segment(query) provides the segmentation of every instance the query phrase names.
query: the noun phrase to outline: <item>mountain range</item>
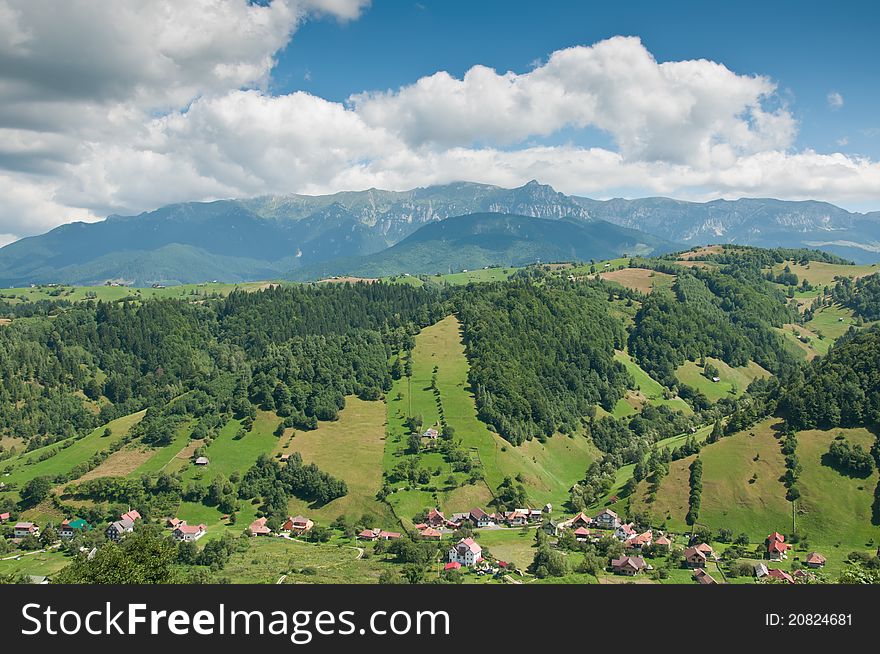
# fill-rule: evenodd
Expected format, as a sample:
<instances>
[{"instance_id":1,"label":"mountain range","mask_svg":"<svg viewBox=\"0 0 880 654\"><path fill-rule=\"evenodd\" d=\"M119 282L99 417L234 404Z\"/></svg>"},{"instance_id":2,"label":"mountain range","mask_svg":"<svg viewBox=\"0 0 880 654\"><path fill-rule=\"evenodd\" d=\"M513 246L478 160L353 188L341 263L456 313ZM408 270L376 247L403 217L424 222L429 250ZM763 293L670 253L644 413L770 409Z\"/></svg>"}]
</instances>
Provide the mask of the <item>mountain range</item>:
<instances>
[{"instance_id":1,"label":"mountain range","mask_svg":"<svg viewBox=\"0 0 880 654\"><path fill-rule=\"evenodd\" d=\"M319 196L291 195L175 204L135 216L110 216L101 222L65 224L43 235L25 238L0 249L0 285L13 286L40 283L100 284L112 280L138 285L289 278L310 279L330 274L376 275L446 271L487 265L510 265L549 260L603 258L628 254L652 254L704 244L725 242L770 247L809 247L825 249L860 262L880 261L880 212L856 214L827 203L811 201L793 202L770 199L717 200L701 204L663 198L597 200L566 195L535 181L514 189L464 182L400 192L372 189Z\"/></svg>"}]
</instances>

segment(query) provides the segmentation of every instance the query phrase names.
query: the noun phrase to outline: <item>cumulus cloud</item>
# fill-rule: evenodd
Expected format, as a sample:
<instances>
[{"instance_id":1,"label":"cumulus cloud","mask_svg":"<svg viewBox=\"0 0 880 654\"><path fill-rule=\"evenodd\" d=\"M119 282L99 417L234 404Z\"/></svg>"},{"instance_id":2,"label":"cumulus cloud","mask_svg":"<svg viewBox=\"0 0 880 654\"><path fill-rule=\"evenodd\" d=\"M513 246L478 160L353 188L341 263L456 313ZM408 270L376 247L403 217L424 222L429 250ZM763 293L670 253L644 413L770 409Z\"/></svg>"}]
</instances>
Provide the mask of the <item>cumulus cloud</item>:
<instances>
[{"instance_id":1,"label":"cumulus cloud","mask_svg":"<svg viewBox=\"0 0 880 654\"><path fill-rule=\"evenodd\" d=\"M369 4L362 0L281 0L259 5L243 0L147 1L107 4L94 0L47 5L19 0L0 0L0 189L0 242L42 231L71 220L93 220L111 213L134 213L172 202L295 192L316 193L372 187L402 189L463 179L514 187L535 177L566 192L605 197L626 190L696 199L750 195L861 201L880 199L880 165L870 159L792 149L798 125L768 77L736 74L719 63L704 60L657 62L637 38L618 38L554 52L524 73L499 72L477 64L459 79L441 71L393 91L359 93L340 104L301 91L274 97L266 89L276 57L303 21L318 14L354 21ZM613 148L542 144L558 131L600 129L613 138Z\"/></svg>"},{"instance_id":2,"label":"cumulus cloud","mask_svg":"<svg viewBox=\"0 0 880 654\"><path fill-rule=\"evenodd\" d=\"M838 92L834 91L827 94L827 101L828 105L832 110L836 110L841 108L844 104L844 97Z\"/></svg>"},{"instance_id":3,"label":"cumulus cloud","mask_svg":"<svg viewBox=\"0 0 880 654\"><path fill-rule=\"evenodd\" d=\"M795 120L785 108L767 110L763 104L776 90L775 84L765 77L737 75L722 65L705 60L658 63L636 37L614 37L590 47L579 46L554 52L546 63L525 74L503 73L479 65L472 68L459 80L442 71L397 91L354 95L351 104L368 124L395 129L411 144L464 145L485 141L503 144L516 143L535 135L548 135L566 127L597 127L612 134L626 160L659 160L699 164L766 149L789 147L795 134Z\"/></svg>"}]
</instances>

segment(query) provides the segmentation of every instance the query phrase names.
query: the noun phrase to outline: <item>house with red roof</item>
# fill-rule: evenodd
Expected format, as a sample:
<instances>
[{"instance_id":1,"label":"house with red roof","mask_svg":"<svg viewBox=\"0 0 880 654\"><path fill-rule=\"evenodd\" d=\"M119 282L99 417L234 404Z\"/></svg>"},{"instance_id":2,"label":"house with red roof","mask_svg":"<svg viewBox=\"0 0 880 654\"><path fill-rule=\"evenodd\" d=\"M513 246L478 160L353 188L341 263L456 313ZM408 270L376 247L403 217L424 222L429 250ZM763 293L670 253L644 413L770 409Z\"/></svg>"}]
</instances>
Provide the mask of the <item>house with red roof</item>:
<instances>
[{"instance_id":1,"label":"house with red roof","mask_svg":"<svg viewBox=\"0 0 880 654\"><path fill-rule=\"evenodd\" d=\"M792 572L792 576L796 583L805 583L811 580L815 579L815 575L811 572L803 569L799 569Z\"/></svg>"},{"instance_id":2,"label":"house with red roof","mask_svg":"<svg viewBox=\"0 0 880 654\"><path fill-rule=\"evenodd\" d=\"M426 517L425 523L430 526L436 528L445 527L448 522L443 513L433 507L428 513Z\"/></svg>"},{"instance_id":3,"label":"house with red roof","mask_svg":"<svg viewBox=\"0 0 880 654\"><path fill-rule=\"evenodd\" d=\"M463 538L450 549L448 555L449 562L457 562L464 566L473 567L482 560L482 547L472 538Z\"/></svg>"},{"instance_id":4,"label":"house with red roof","mask_svg":"<svg viewBox=\"0 0 880 654\"><path fill-rule=\"evenodd\" d=\"M626 540L624 544L626 548L639 549L650 546L653 541L653 532L649 530L640 534L634 535Z\"/></svg>"},{"instance_id":5,"label":"house with red roof","mask_svg":"<svg viewBox=\"0 0 880 654\"><path fill-rule=\"evenodd\" d=\"M822 568L826 563L826 558L821 554L817 552L812 552L807 555L805 561L805 565L811 568Z\"/></svg>"},{"instance_id":6,"label":"house with red roof","mask_svg":"<svg viewBox=\"0 0 880 654\"><path fill-rule=\"evenodd\" d=\"M672 542L666 535L661 535L655 540L654 540L653 544L656 548L668 551L672 543Z\"/></svg>"},{"instance_id":7,"label":"house with red roof","mask_svg":"<svg viewBox=\"0 0 880 654\"><path fill-rule=\"evenodd\" d=\"M378 538L381 540L396 540L401 538L401 534L398 532L383 531L379 532Z\"/></svg>"},{"instance_id":8,"label":"house with red roof","mask_svg":"<svg viewBox=\"0 0 880 654\"><path fill-rule=\"evenodd\" d=\"M793 578L789 574L782 570L776 569L770 569L765 577L778 581L785 582L791 584L795 583Z\"/></svg>"},{"instance_id":9,"label":"house with red roof","mask_svg":"<svg viewBox=\"0 0 880 654\"><path fill-rule=\"evenodd\" d=\"M565 529L572 529L576 530L580 528L588 528L592 526L593 519L581 512L571 518L560 522L556 526L556 531L559 532Z\"/></svg>"},{"instance_id":10,"label":"house with red roof","mask_svg":"<svg viewBox=\"0 0 880 654\"><path fill-rule=\"evenodd\" d=\"M462 567L460 563L457 561L452 561L447 563L444 567L444 571L454 570L458 570Z\"/></svg>"},{"instance_id":11,"label":"house with red roof","mask_svg":"<svg viewBox=\"0 0 880 654\"><path fill-rule=\"evenodd\" d=\"M621 523L618 514L611 510L606 508L599 512L593 519L593 524L600 529L615 529L620 526Z\"/></svg>"},{"instance_id":12,"label":"house with red roof","mask_svg":"<svg viewBox=\"0 0 880 654\"><path fill-rule=\"evenodd\" d=\"M129 520L134 523L142 518L141 514L136 510L131 510L125 513L120 516L120 520Z\"/></svg>"},{"instance_id":13,"label":"house with red roof","mask_svg":"<svg viewBox=\"0 0 880 654\"><path fill-rule=\"evenodd\" d=\"M374 541L378 539L380 531L377 529L365 529L357 534L357 539L359 540Z\"/></svg>"},{"instance_id":14,"label":"house with red roof","mask_svg":"<svg viewBox=\"0 0 880 654\"><path fill-rule=\"evenodd\" d=\"M205 524L194 525L190 525L183 523L185 524L179 524L172 532L172 537L176 540L182 542L195 542L207 533L207 528Z\"/></svg>"},{"instance_id":15,"label":"house with red roof","mask_svg":"<svg viewBox=\"0 0 880 654\"><path fill-rule=\"evenodd\" d=\"M289 517L282 527L283 531L289 532L294 535L306 533L313 528L314 524L312 520L299 515L294 517Z\"/></svg>"},{"instance_id":16,"label":"house with red roof","mask_svg":"<svg viewBox=\"0 0 880 654\"><path fill-rule=\"evenodd\" d=\"M186 521L175 517L166 519L166 527L173 529L177 528L180 524L186 524Z\"/></svg>"},{"instance_id":17,"label":"house with red roof","mask_svg":"<svg viewBox=\"0 0 880 654\"><path fill-rule=\"evenodd\" d=\"M22 538L30 535L35 536L39 536L39 527L31 522L18 522L13 528L13 536L16 538Z\"/></svg>"},{"instance_id":18,"label":"house with red roof","mask_svg":"<svg viewBox=\"0 0 880 654\"><path fill-rule=\"evenodd\" d=\"M773 561L780 561L787 558L787 553L790 548L791 550L791 545L785 543L785 537L777 532L774 532L765 539L765 544L767 548L768 558Z\"/></svg>"},{"instance_id":19,"label":"house with red roof","mask_svg":"<svg viewBox=\"0 0 880 654\"><path fill-rule=\"evenodd\" d=\"M710 558L713 558L713 550L708 544L699 544L687 548L683 554L685 561L685 566L693 568L702 568Z\"/></svg>"},{"instance_id":20,"label":"house with red roof","mask_svg":"<svg viewBox=\"0 0 880 654\"><path fill-rule=\"evenodd\" d=\"M6 522L10 519L11 515L9 512L3 512L5 513L0 513L0 523Z\"/></svg>"},{"instance_id":21,"label":"house with red roof","mask_svg":"<svg viewBox=\"0 0 880 654\"><path fill-rule=\"evenodd\" d=\"M589 540L591 536L591 532L585 527L582 526L577 528L573 532L576 540L580 542L585 542Z\"/></svg>"},{"instance_id":22,"label":"house with red roof","mask_svg":"<svg viewBox=\"0 0 880 654\"><path fill-rule=\"evenodd\" d=\"M616 574L621 574L629 576L634 576L649 568L647 564L641 556L624 556L618 559L612 560L611 565L612 571Z\"/></svg>"},{"instance_id":23,"label":"house with red roof","mask_svg":"<svg viewBox=\"0 0 880 654\"><path fill-rule=\"evenodd\" d=\"M267 517L261 517L252 522L249 527L248 530L252 536L267 536L271 534L271 530L267 526Z\"/></svg>"},{"instance_id":24,"label":"house with red roof","mask_svg":"<svg viewBox=\"0 0 880 654\"><path fill-rule=\"evenodd\" d=\"M529 521L528 514L518 510L508 512L505 516L505 520L509 526L513 527L526 525Z\"/></svg>"},{"instance_id":25,"label":"house with red roof","mask_svg":"<svg viewBox=\"0 0 880 654\"><path fill-rule=\"evenodd\" d=\"M420 537L424 539L431 540L435 540L439 541L442 537L442 533L438 530L431 527L427 527L419 532Z\"/></svg>"}]
</instances>

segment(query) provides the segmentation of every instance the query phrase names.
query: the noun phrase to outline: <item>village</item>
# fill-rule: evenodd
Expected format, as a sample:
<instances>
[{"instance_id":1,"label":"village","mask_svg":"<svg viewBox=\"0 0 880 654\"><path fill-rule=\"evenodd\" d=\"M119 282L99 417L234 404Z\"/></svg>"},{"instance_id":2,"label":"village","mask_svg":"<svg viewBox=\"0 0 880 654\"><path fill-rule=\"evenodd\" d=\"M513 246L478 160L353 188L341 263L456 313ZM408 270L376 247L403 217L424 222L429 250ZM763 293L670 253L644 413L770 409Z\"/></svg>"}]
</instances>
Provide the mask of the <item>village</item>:
<instances>
[{"instance_id":1,"label":"village","mask_svg":"<svg viewBox=\"0 0 880 654\"><path fill-rule=\"evenodd\" d=\"M539 580L543 575L533 566L523 566L496 557L479 541L486 532L534 533L535 547L547 546L560 553L592 549L605 552L599 583L646 583L651 575L668 578L668 567L676 569L675 583L696 583L702 585L729 583L728 576L749 578L754 582L791 584L820 582L818 574L826 565L825 555L812 550L788 562L795 547L780 533L773 531L751 555L756 559L744 570L733 571L729 561L725 575L723 558L701 533L673 534L651 529L639 531L632 522L625 522L612 509L604 508L591 517L582 512L562 520L552 518L552 507L548 504L541 509L525 508L489 513L478 507L448 516L436 508L427 510L409 533L373 527L360 529L353 536L361 556L367 543L374 543L375 552L384 552L390 542L405 540L436 544L435 560L438 578L448 580L497 581L519 584ZM0 514L0 525L10 545L23 551L18 557L27 555L27 550L51 551L97 528L80 518L66 518L58 526L48 523L42 532L37 524L25 521L13 522L9 512ZM273 538L309 540L316 525L312 518L291 515L273 530L267 517L258 517L244 531L242 536L254 539ZM170 539L178 543L196 543L209 533L205 524L190 524L174 516L156 521ZM104 527L102 543L120 543L145 522L137 510L129 510ZM79 547L78 555L93 559L101 543ZM51 577L31 574L26 581L39 584L51 583ZM655 566L661 561L667 566L658 574Z\"/></svg>"}]
</instances>

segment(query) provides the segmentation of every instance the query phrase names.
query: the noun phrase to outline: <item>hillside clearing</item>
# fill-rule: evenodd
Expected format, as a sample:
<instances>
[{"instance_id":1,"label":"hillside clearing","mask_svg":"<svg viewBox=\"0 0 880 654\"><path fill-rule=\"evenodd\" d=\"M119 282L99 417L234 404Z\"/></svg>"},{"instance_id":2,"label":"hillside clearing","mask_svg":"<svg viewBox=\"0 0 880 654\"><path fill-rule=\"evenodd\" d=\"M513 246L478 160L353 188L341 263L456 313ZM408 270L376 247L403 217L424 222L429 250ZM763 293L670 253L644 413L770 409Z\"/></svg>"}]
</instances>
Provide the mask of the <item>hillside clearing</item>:
<instances>
[{"instance_id":1,"label":"hillside clearing","mask_svg":"<svg viewBox=\"0 0 880 654\"><path fill-rule=\"evenodd\" d=\"M681 382L702 391L710 401L715 401L730 394L737 397L743 394L750 383L760 377L768 377L772 375L755 362L750 362L745 366L734 368L721 360L706 356L706 362L717 368L719 381L715 382L703 375L703 369L696 362L690 361L686 362L677 369L676 376Z\"/></svg>"},{"instance_id":2,"label":"hillside clearing","mask_svg":"<svg viewBox=\"0 0 880 654\"><path fill-rule=\"evenodd\" d=\"M342 514L358 518L365 514L372 514L389 519L387 507L375 498L382 485L382 463L385 435L385 405L381 401L367 402L349 395L344 409L339 412L339 420L331 422L321 422L316 430L296 433L287 447L275 450L280 453L300 452L304 463L314 463L322 470L346 482L349 494L320 507L312 506L302 500L294 499L289 502L290 515L301 513L326 524Z\"/></svg>"},{"instance_id":3,"label":"hillside clearing","mask_svg":"<svg viewBox=\"0 0 880 654\"><path fill-rule=\"evenodd\" d=\"M665 273L642 268L623 268L623 269L604 272L600 273L600 278L606 281L616 283L627 288L646 294L650 293L657 288L671 288L676 276Z\"/></svg>"}]
</instances>

